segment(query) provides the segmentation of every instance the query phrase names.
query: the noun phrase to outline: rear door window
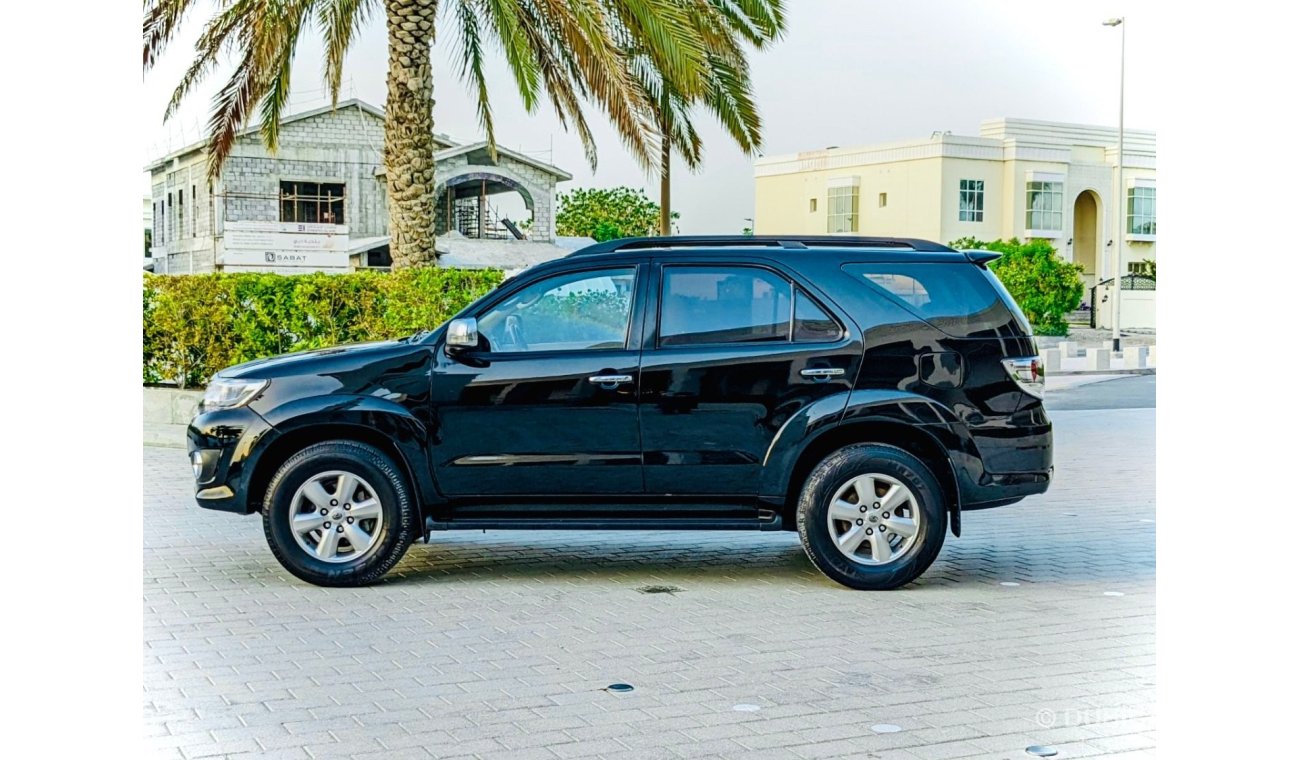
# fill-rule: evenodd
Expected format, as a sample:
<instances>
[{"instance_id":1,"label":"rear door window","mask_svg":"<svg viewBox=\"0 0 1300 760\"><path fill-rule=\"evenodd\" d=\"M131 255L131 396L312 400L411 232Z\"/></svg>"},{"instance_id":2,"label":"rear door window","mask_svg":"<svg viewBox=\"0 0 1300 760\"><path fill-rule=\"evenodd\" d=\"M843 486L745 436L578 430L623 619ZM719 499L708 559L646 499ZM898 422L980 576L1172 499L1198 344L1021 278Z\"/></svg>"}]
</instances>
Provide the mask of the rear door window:
<instances>
[{"instance_id":1,"label":"rear door window","mask_svg":"<svg viewBox=\"0 0 1300 760\"><path fill-rule=\"evenodd\" d=\"M664 266L659 334L659 346L678 346L786 342L790 340L792 307L791 302L792 284L782 276L762 268L741 266L681 266Z\"/></svg>"}]
</instances>

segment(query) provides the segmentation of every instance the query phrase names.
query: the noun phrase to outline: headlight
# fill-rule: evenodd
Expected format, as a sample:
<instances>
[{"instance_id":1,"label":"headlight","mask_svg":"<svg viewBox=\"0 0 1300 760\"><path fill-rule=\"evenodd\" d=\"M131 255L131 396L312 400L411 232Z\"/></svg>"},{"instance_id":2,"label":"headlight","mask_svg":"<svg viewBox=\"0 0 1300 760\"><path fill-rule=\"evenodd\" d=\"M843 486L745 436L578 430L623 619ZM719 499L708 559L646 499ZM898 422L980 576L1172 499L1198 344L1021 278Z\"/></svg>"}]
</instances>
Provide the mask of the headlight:
<instances>
[{"instance_id":1,"label":"headlight","mask_svg":"<svg viewBox=\"0 0 1300 760\"><path fill-rule=\"evenodd\" d=\"M216 377L212 380L205 392L203 402L204 409L226 409L240 407L247 403L269 384L269 380L259 379L232 379Z\"/></svg>"}]
</instances>

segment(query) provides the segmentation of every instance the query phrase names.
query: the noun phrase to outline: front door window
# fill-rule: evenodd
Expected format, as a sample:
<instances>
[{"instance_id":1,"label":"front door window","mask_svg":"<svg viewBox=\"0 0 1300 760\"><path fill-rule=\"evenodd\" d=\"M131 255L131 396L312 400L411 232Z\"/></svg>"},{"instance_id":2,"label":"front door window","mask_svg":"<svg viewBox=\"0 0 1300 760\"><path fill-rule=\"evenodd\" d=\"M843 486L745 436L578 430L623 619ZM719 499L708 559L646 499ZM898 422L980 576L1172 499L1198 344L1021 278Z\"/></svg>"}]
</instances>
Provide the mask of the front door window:
<instances>
[{"instance_id":1,"label":"front door window","mask_svg":"<svg viewBox=\"0 0 1300 760\"><path fill-rule=\"evenodd\" d=\"M487 338L490 352L501 353L622 349L626 346L636 270L625 268L569 273L548 278L525 288L496 306L479 318L479 330Z\"/></svg>"}]
</instances>

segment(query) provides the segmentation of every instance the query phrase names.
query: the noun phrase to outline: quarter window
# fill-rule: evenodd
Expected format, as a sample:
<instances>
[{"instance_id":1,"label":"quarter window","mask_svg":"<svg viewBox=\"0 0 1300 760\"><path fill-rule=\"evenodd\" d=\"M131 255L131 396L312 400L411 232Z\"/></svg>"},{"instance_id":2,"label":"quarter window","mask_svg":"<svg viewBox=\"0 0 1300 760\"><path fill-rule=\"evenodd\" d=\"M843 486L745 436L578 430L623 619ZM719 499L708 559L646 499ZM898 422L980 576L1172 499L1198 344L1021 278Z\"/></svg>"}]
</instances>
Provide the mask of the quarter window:
<instances>
[{"instance_id":1,"label":"quarter window","mask_svg":"<svg viewBox=\"0 0 1300 760\"><path fill-rule=\"evenodd\" d=\"M659 330L659 346L672 346L775 342L786 342L790 339L791 317L791 282L773 272L752 267L665 267Z\"/></svg>"},{"instance_id":2,"label":"quarter window","mask_svg":"<svg viewBox=\"0 0 1300 760\"><path fill-rule=\"evenodd\" d=\"M970 222L982 222L984 217L984 180L961 179L960 183L959 200L959 221Z\"/></svg>"},{"instance_id":3,"label":"quarter window","mask_svg":"<svg viewBox=\"0 0 1300 760\"><path fill-rule=\"evenodd\" d=\"M827 222L827 233L857 232L859 228L858 224L859 216L859 191L858 186L828 187Z\"/></svg>"},{"instance_id":4,"label":"quarter window","mask_svg":"<svg viewBox=\"0 0 1300 760\"><path fill-rule=\"evenodd\" d=\"M626 347L635 274L634 268L621 268L556 275L524 288L478 318L480 333L487 337L489 350L497 353L552 351L622 349Z\"/></svg>"},{"instance_id":5,"label":"quarter window","mask_svg":"<svg viewBox=\"0 0 1300 760\"><path fill-rule=\"evenodd\" d=\"M827 342L839 340L843 333L841 326L807 295L802 290L796 289L794 313L794 342Z\"/></svg>"},{"instance_id":6,"label":"quarter window","mask_svg":"<svg viewBox=\"0 0 1300 760\"><path fill-rule=\"evenodd\" d=\"M286 181L280 183L280 222L344 224L344 191L345 187L343 183L329 183Z\"/></svg>"},{"instance_id":7,"label":"quarter window","mask_svg":"<svg viewBox=\"0 0 1300 760\"><path fill-rule=\"evenodd\" d=\"M1027 186L1026 217L1026 230L1061 231L1063 223L1063 183L1044 181L1030 181Z\"/></svg>"},{"instance_id":8,"label":"quarter window","mask_svg":"<svg viewBox=\"0 0 1300 760\"><path fill-rule=\"evenodd\" d=\"M1136 186L1128 188L1127 201L1127 230L1129 234L1140 235L1156 235L1156 188L1147 186Z\"/></svg>"}]
</instances>

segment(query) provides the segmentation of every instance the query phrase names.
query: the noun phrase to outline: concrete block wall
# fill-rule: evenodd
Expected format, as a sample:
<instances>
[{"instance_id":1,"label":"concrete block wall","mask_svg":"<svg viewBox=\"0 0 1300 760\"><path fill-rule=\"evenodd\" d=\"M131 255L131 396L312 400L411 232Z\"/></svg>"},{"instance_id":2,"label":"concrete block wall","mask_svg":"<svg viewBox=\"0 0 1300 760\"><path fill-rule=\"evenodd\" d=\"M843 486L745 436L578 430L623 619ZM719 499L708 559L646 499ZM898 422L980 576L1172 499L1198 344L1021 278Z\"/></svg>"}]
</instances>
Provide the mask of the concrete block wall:
<instances>
[{"instance_id":1,"label":"concrete block wall","mask_svg":"<svg viewBox=\"0 0 1300 760\"><path fill-rule=\"evenodd\" d=\"M170 388L144 388L143 436L145 445L184 448L186 444L186 431L203 397L203 390L182 390Z\"/></svg>"}]
</instances>

